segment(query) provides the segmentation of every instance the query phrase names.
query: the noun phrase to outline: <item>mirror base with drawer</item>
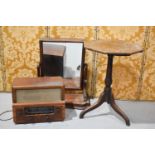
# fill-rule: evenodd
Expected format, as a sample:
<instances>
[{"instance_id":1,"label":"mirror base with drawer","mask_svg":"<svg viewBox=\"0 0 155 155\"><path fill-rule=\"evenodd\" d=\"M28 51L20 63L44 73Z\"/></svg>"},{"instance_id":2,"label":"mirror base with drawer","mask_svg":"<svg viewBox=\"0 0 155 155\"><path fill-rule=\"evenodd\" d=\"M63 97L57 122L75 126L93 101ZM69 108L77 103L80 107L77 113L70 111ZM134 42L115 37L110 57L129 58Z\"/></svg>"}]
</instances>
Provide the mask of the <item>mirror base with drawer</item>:
<instances>
[{"instance_id":1,"label":"mirror base with drawer","mask_svg":"<svg viewBox=\"0 0 155 155\"><path fill-rule=\"evenodd\" d=\"M89 106L90 106L90 102L87 101L84 97L83 93L65 93L65 97L66 107L69 108L77 109L82 110Z\"/></svg>"}]
</instances>

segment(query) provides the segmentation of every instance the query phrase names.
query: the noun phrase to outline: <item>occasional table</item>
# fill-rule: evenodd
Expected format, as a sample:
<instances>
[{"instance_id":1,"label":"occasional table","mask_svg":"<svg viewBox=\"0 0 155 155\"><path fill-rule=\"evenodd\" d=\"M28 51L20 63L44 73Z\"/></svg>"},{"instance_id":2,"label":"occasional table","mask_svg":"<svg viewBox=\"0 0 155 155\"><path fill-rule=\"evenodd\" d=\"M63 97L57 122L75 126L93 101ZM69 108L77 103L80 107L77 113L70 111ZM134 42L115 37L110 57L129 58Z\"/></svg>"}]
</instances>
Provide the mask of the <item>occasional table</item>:
<instances>
[{"instance_id":1,"label":"occasional table","mask_svg":"<svg viewBox=\"0 0 155 155\"><path fill-rule=\"evenodd\" d=\"M143 52L143 48L139 45L134 43L130 43L126 41L118 40L113 41L109 40L94 40L96 41L91 41L85 42L85 48L89 50L103 54L106 54L108 57L107 69L106 74L105 83L105 87L103 91L100 95L97 102L84 110L80 113L80 118L83 118L86 113L95 109L101 105L105 102L106 102L122 117L125 121L128 126L130 125L130 121L126 114L123 112L115 102L114 97L112 93L112 86L111 88L112 80L112 74L113 60L114 56L130 56L130 55L138 53Z\"/></svg>"}]
</instances>

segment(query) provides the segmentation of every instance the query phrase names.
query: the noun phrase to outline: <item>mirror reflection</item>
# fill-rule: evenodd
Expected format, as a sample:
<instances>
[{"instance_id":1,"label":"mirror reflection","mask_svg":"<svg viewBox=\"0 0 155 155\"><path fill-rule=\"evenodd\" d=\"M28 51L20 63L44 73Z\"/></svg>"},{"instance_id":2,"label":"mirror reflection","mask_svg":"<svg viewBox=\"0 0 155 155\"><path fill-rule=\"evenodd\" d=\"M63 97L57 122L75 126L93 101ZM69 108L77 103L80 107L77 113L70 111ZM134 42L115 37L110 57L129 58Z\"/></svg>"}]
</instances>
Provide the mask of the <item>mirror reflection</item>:
<instances>
[{"instance_id":1,"label":"mirror reflection","mask_svg":"<svg viewBox=\"0 0 155 155\"><path fill-rule=\"evenodd\" d=\"M43 45L43 55L53 55L63 57L63 62L62 67L63 65L63 72L62 76L64 77L65 85L65 87L70 88L80 88L81 84L82 65L83 53L83 42L68 42L44 41L42 47ZM51 66L49 63L51 62L47 62L48 59L46 58L46 63ZM62 62L56 62L58 63L62 63ZM59 70L58 68L59 72L61 69Z\"/></svg>"}]
</instances>

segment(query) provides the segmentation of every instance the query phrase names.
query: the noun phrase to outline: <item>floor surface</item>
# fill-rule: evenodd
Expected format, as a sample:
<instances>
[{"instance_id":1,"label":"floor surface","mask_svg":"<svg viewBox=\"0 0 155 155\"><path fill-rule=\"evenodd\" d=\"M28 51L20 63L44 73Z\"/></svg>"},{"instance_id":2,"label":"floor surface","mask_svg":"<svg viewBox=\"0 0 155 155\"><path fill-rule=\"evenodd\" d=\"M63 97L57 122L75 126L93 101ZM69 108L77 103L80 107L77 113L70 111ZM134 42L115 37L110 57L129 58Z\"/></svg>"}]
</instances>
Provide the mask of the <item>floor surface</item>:
<instances>
[{"instance_id":1,"label":"floor surface","mask_svg":"<svg viewBox=\"0 0 155 155\"><path fill-rule=\"evenodd\" d=\"M115 113L107 103L105 103L101 106L93 111L89 112L85 117L84 119L79 119L80 110L70 109L66 109L66 117L65 121L61 122L40 123L30 124L24 124L16 125L13 121L12 119L8 121L0 121L0 128L7 129L7 128L12 129L16 128L25 129L29 129L33 128L35 129L39 128L43 129L44 128L49 129L47 128L58 129L102 129L106 128L111 129L116 129L145 128L155 128L155 102L146 102L124 101L119 101L117 100L116 102L120 107L128 116L130 118L131 124L129 127L125 125L125 123L120 116ZM0 93L0 113L7 110L12 110L12 101L11 94L9 93ZM12 112L0 116L0 119L6 119L12 117ZM92 105L96 100L95 99L91 101Z\"/></svg>"}]
</instances>

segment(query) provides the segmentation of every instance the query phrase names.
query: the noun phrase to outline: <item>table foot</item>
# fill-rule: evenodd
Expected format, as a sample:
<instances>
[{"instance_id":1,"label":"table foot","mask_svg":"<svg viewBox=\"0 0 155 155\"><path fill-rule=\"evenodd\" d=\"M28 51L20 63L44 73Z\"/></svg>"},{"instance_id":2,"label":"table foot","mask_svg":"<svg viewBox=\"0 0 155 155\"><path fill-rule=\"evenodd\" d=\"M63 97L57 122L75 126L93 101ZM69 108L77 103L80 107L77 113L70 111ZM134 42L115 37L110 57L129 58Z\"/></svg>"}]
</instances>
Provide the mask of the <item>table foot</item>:
<instances>
[{"instance_id":1,"label":"table foot","mask_svg":"<svg viewBox=\"0 0 155 155\"><path fill-rule=\"evenodd\" d=\"M130 126L130 121L126 114L123 112L115 102L113 98L111 105L112 108L125 120L127 126Z\"/></svg>"},{"instance_id":2,"label":"table foot","mask_svg":"<svg viewBox=\"0 0 155 155\"><path fill-rule=\"evenodd\" d=\"M97 102L97 103L94 104L90 106L81 112L79 117L80 117L81 120L87 112L88 114L88 112L93 110L100 106L101 105L105 102L105 98L104 91L100 96Z\"/></svg>"}]
</instances>

